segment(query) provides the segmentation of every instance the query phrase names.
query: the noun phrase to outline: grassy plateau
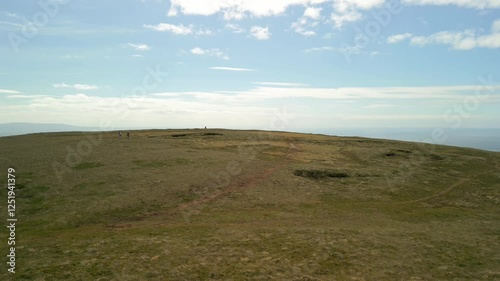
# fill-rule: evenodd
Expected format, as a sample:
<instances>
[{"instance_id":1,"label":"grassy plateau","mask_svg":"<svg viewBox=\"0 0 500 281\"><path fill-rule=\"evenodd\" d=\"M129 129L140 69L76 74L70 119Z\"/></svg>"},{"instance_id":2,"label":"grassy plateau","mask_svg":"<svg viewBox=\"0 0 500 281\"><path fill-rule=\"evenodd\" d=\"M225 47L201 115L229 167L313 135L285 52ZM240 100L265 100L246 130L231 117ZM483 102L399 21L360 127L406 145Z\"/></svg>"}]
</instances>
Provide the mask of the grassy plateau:
<instances>
[{"instance_id":1,"label":"grassy plateau","mask_svg":"<svg viewBox=\"0 0 500 281\"><path fill-rule=\"evenodd\" d=\"M463 148L374 139L263 131L210 130L163 130L131 131L131 138L118 137L118 132L86 132L34 134L0 138L0 183L7 186L7 168L14 168L16 179L16 274L9 273L7 262L9 230L5 227L0 232L2 262L0 280L422 280L500 280L500 153ZM1 219L7 224L7 191L4 187L1 198Z\"/></svg>"}]
</instances>

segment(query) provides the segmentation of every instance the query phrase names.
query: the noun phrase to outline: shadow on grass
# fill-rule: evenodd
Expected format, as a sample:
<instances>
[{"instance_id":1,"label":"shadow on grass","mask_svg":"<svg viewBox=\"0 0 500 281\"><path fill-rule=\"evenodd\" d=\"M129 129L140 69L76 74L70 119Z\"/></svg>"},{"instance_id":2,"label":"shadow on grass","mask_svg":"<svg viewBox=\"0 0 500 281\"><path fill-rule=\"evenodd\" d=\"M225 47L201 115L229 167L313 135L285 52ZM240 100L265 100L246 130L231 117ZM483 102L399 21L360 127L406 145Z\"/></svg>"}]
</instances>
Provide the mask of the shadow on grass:
<instances>
[{"instance_id":1,"label":"shadow on grass","mask_svg":"<svg viewBox=\"0 0 500 281\"><path fill-rule=\"evenodd\" d=\"M294 170L294 175L313 179L334 178L345 178L350 176L346 173L333 171L323 170Z\"/></svg>"}]
</instances>

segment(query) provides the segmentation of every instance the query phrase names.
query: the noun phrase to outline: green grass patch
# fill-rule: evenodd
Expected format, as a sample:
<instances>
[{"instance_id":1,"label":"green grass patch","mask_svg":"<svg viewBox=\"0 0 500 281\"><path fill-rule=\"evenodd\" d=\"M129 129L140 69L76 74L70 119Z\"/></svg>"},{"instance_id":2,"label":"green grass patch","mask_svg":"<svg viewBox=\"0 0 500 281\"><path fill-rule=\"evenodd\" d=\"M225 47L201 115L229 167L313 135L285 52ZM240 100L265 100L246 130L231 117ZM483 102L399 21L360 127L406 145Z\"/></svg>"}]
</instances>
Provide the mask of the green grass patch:
<instances>
[{"instance_id":1,"label":"green grass patch","mask_svg":"<svg viewBox=\"0 0 500 281\"><path fill-rule=\"evenodd\" d=\"M175 163L181 165L185 165L190 163L192 162L188 159L182 158L176 158L175 161Z\"/></svg>"},{"instance_id":2,"label":"green grass patch","mask_svg":"<svg viewBox=\"0 0 500 281\"><path fill-rule=\"evenodd\" d=\"M86 184L82 183L78 184L73 187L73 190L83 190L87 187Z\"/></svg>"},{"instance_id":3,"label":"green grass patch","mask_svg":"<svg viewBox=\"0 0 500 281\"><path fill-rule=\"evenodd\" d=\"M405 208L407 207L398 208L389 205L384 208L379 208L382 212L392 215L394 219L395 219L412 223L424 223L432 221L445 221L449 222L451 221L465 219L469 217L472 212L466 209L450 206L434 208L428 207L421 207Z\"/></svg>"},{"instance_id":4,"label":"green grass patch","mask_svg":"<svg viewBox=\"0 0 500 281\"><path fill-rule=\"evenodd\" d=\"M176 158L171 160L165 161L155 161L135 160L131 162L138 166L144 168L161 168L174 166L179 165L186 165L191 163L192 161L188 159L184 158Z\"/></svg>"},{"instance_id":5,"label":"green grass patch","mask_svg":"<svg viewBox=\"0 0 500 281\"><path fill-rule=\"evenodd\" d=\"M429 156L431 160L435 160L437 161L444 160L444 157L441 156L436 154L430 154Z\"/></svg>"},{"instance_id":6,"label":"green grass patch","mask_svg":"<svg viewBox=\"0 0 500 281\"><path fill-rule=\"evenodd\" d=\"M158 168L165 167L169 164L168 163L161 161L151 161L137 160L131 161L138 166L145 168Z\"/></svg>"},{"instance_id":7,"label":"green grass patch","mask_svg":"<svg viewBox=\"0 0 500 281\"><path fill-rule=\"evenodd\" d=\"M44 193L51 188L48 186L33 186L21 185L17 185L16 189L21 189L20 193L19 191L17 197L23 199L32 198L36 196ZM19 188L19 186L22 186L22 188Z\"/></svg>"}]
</instances>

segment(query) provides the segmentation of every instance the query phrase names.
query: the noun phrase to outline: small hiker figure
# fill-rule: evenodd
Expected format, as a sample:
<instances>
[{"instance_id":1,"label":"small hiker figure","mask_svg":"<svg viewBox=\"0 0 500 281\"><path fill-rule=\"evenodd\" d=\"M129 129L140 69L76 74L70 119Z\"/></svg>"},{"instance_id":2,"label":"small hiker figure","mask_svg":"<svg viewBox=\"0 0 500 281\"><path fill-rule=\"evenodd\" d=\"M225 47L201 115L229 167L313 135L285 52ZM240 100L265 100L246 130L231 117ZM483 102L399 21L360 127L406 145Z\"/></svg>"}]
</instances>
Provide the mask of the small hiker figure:
<instances>
[{"instance_id":1,"label":"small hiker figure","mask_svg":"<svg viewBox=\"0 0 500 281\"><path fill-rule=\"evenodd\" d=\"M205 125L204 129L206 130L207 128Z\"/></svg>"},{"instance_id":2,"label":"small hiker figure","mask_svg":"<svg viewBox=\"0 0 500 281\"><path fill-rule=\"evenodd\" d=\"M121 139L122 135L121 131L119 131L119 132L119 136Z\"/></svg>"},{"instance_id":3,"label":"small hiker figure","mask_svg":"<svg viewBox=\"0 0 500 281\"><path fill-rule=\"evenodd\" d=\"M127 138L131 137L130 136L130 133L128 131L127 133Z\"/></svg>"}]
</instances>

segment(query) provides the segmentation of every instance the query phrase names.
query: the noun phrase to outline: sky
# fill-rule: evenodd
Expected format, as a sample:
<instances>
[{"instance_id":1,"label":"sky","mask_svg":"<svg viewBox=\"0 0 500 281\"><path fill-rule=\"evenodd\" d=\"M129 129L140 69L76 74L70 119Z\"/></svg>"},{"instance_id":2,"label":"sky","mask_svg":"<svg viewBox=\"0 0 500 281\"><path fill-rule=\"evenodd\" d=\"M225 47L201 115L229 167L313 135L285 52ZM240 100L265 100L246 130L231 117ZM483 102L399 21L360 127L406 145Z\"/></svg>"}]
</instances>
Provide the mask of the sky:
<instances>
[{"instance_id":1,"label":"sky","mask_svg":"<svg viewBox=\"0 0 500 281\"><path fill-rule=\"evenodd\" d=\"M207 127L315 132L338 128L428 128L433 129L500 128L500 0L223 0L130 0L126 1L66 0L2 1L0 8L0 123L21 122L57 123L106 128L124 127L179 128Z\"/></svg>"}]
</instances>

